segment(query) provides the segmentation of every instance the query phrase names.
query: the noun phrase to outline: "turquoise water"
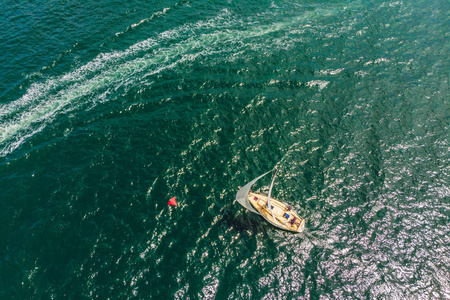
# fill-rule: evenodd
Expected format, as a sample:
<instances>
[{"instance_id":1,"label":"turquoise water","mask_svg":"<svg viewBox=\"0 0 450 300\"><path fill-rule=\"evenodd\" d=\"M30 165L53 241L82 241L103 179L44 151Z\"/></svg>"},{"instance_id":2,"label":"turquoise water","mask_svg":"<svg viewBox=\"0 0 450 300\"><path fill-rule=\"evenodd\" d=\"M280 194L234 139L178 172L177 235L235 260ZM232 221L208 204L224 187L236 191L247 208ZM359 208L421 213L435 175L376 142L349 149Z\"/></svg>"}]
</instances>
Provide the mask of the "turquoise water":
<instances>
[{"instance_id":1,"label":"turquoise water","mask_svg":"<svg viewBox=\"0 0 450 300\"><path fill-rule=\"evenodd\" d=\"M447 1L204 1L22 1L0 3L0 20L4 34L0 35L0 269L0 299L436 299L450 299L450 200L449 5ZM233 201L238 187L276 166L280 170L273 194L292 205L307 220L304 233L293 234L277 230ZM176 195L179 207L169 207L166 202Z\"/></svg>"}]
</instances>

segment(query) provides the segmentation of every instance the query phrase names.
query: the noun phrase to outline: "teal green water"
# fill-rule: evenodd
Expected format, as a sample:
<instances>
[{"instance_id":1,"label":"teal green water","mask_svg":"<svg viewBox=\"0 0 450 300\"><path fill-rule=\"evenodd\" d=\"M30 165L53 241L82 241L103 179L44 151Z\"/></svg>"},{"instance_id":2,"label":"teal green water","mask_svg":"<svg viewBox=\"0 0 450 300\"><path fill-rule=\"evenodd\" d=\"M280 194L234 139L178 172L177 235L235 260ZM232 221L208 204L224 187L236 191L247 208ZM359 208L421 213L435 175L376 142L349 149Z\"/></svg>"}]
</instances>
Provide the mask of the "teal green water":
<instances>
[{"instance_id":1,"label":"teal green water","mask_svg":"<svg viewBox=\"0 0 450 300\"><path fill-rule=\"evenodd\" d=\"M450 6L448 1L222 1L17 1L0 4L0 133L0 299L450 299L450 105L449 100ZM233 201L238 187L276 166L280 170L273 194L292 205L306 220L305 231L297 235L277 230ZM170 208L166 202L175 195L180 206Z\"/></svg>"}]
</instances>

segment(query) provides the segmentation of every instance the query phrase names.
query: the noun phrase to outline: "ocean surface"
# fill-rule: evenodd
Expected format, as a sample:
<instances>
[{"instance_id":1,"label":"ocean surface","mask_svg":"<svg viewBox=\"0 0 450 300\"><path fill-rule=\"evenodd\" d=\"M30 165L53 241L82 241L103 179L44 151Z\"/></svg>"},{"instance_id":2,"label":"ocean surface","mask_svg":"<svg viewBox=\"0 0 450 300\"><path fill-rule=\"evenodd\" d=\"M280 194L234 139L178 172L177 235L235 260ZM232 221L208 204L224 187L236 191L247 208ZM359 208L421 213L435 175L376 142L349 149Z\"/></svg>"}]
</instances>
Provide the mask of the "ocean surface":
<instances>
[{"instance_id":1,"label":"ocean surface","mask_svg":"<svg viewBox=\"0 0 450 300\"><path fill-rule=\"evenodd\" d=\"M0 262L0 299L450 299L450 2L442 0L392 1L301 1L285 0L231 1L181 0L39 1L20 0L0 2ZM273 196L290 204L307 220L304 232L297 234L281 231L243 208L234 200L238 187L277 166L278 170ZM177 197L178 207L166 205L171 197Z\"/></svg>"}]
</instances>

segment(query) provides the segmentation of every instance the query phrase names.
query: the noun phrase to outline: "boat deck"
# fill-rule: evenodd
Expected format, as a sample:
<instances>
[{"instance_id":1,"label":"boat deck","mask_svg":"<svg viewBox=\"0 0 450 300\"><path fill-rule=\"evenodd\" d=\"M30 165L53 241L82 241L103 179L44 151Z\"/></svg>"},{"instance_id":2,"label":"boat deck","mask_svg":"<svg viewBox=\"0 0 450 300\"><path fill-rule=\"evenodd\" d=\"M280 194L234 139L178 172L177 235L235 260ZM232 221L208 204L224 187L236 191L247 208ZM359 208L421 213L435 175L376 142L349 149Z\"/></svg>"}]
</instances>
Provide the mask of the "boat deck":
<instances>
[{"instance_id":1,"label":"boat deck","mask_svg":"<svg viewBox=\"0 0 450 300\"><path fill-rule=\"evenodd\" d=\"M273 215L275 216L275 221L267 205L267 196L261 194L250 192L248 195L248 199L254 208L259 211L264 218L275 226L282 229L295 232L300 232L303 228L305 220L300 217L295 211L288 209L288 205L285 204L276 199L272 198L270 200L272 208ZM287 219L286 214L290 215Z\"/></svg>"}]
</instances>

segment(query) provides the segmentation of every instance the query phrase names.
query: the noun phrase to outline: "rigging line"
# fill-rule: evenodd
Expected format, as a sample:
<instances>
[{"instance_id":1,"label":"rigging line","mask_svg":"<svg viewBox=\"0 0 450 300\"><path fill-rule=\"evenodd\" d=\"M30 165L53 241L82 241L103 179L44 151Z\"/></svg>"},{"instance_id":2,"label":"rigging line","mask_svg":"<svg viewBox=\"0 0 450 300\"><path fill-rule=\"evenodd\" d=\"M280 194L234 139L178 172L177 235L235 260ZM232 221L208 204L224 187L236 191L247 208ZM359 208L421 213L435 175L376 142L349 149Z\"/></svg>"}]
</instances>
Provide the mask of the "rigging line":
<instances>
[{"instance_id":1,"label":"rigging line","mask_svg":"<svg viewBox=\"0 0 450 300\"><path fill-rule=\"evenodd\" d=\"M282 158L279 163L283 162L284 159L292 152L292 148L298 145L298 143L299 145L301 141L300 141L298 142L297 142L291 145L288 149L285 154Z\"/></svg>"}]
</instances>

